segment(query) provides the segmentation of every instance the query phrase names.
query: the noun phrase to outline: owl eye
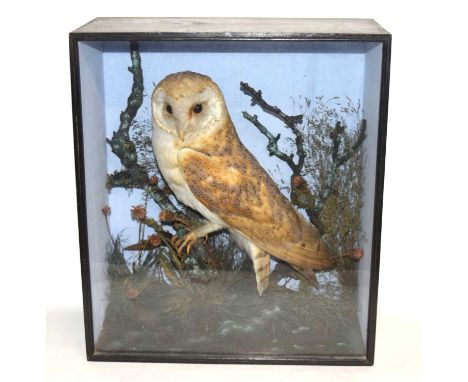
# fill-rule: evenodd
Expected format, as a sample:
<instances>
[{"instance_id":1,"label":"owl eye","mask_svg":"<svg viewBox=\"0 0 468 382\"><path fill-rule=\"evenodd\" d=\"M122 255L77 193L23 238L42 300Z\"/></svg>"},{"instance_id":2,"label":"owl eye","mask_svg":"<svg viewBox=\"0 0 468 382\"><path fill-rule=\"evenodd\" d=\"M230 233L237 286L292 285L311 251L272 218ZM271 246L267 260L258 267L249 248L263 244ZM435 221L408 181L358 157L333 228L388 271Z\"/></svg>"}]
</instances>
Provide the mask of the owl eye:
<instances>
[{"instance_id":1,"label":"owl eye","mask_svg":"<svg viewBox=\"0 0 468 382\"><path fill-rule=\"evenodd\" d=\"M173 110L172 112L172 108L171 105L168 104L166 107L166 111L170 114L172 114Z\"/></svg>"},{"instance_id":2,"label":"owl eye","mask_svg":"<svg viewBox=\"0 0 468 382\"><path fill-rule=\"evenodd\" d=\"M200 104L196 104L193 109L194 112L196 113L200 113L203 109L202 105Z\"/></svg>"}]
</instances>

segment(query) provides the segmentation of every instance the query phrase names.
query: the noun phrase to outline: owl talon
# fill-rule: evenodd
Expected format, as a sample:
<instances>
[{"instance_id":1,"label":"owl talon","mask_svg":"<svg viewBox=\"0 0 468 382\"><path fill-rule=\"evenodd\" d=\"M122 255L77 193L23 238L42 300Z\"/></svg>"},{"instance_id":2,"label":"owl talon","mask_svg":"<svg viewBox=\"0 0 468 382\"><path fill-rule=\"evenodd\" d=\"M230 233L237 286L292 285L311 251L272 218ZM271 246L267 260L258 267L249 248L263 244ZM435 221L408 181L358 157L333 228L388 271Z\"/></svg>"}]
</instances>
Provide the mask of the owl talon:
<instances>
[{"instance_id":1,"label":"owl talon","mask_svg":"<svg viewBox=\"0 0 468 382\"><path fill-rule=\"evenodd\" d=\"M175 234L170 240L171 245L175 248L177 248L177 244L176 246L178 239L178 238Z\"/></svg>"},{"instance_id":2,"label":"owl talon","mask_svg":"<svg viewBox=\"0 0 468 382\"><path fill-rule=\"evenodd\" d=\"M191 249L194 243L196 242L197 238L196 234L194 232L190 232L182 237L183 238L179 238L175 236L171 239L171 243L174 247L176 250L179 257L181 257L183 249L186 248L186 254L189 255Z\"/></svg>"},{"instance_id":3,"label":"owl talon","mask_svg":"<svg viewBox=\"0 0 468 382\"><path fill-rule=\"evenodd\" d=\"M179 246L175 247L177 248L177 254L180 259L182 257L182 253L183 247Z\"/></svg>"}]
</instances>

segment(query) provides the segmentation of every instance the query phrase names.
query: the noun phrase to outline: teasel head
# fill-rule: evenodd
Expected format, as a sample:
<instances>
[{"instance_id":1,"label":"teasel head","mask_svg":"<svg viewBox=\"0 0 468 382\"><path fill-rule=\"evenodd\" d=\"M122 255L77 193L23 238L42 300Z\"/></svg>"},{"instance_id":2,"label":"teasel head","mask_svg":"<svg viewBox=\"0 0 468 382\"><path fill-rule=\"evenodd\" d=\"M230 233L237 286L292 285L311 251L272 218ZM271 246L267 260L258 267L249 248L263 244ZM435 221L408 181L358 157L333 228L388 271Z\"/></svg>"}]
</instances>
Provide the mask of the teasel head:
<instances>
[{"instance_id":1,"label":"teasel head","mask_svg":"<svg viewBox=\"0 0 468 382\"><path fill-rule=\"evenodd\" d=\"M132 206L131 215L132 219L139 221L144 220L146 217L146 209L143 205Z\"/></svg>"}]
</instances>

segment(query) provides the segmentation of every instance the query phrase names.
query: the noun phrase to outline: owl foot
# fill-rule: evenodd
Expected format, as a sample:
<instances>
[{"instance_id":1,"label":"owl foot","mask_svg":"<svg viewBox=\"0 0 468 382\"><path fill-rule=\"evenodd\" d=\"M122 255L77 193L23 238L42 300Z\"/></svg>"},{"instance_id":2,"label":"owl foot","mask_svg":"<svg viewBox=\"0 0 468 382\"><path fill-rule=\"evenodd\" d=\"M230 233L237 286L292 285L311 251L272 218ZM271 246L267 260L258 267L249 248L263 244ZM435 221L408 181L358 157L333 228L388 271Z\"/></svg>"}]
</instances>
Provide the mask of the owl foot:
<instances>
[{"instance_id":1,"label":"owl foot","mask_svg":"<svg viewBox=\"0 0 468 382\"><path fill-rule=\"evenodd\" d=\"M183 250L186 246L186 254L188 255L192 247L195 243L198 238L204 237L205 243L207 242L209 233L217 231L226 227L221 225L214 223L209 222L191 231L185 235L181 238L174 236L172 237L171 242L172 246L176 249L178 256L180 257Z\"/></svg>"},{"instance_id":2,"label":"owl foot","mask_svg":"<svg viewBox=\"0 0 468 382\"><path fill-rule=\"evenodd\" d=\"M174 220L175 223L178 223L183 226L187 228L191 228L191 225L185 220L179 217L176 217Z\"/></svg>"},{"instance_id":3,"label":"owl foot","mask_svg":"<svg viewBox=\"0 0 468 382\"><path fill-rule=\"evenodd\" d=\"M183 249L186 247L186 254L189 255L191 248L196 241L197 237L196 233L192 231L181 238L179 238L176 236L172 237L171 242L171 243L174 247L176 250L179 257L181 257Z\"/></svg>"}]
</instances>

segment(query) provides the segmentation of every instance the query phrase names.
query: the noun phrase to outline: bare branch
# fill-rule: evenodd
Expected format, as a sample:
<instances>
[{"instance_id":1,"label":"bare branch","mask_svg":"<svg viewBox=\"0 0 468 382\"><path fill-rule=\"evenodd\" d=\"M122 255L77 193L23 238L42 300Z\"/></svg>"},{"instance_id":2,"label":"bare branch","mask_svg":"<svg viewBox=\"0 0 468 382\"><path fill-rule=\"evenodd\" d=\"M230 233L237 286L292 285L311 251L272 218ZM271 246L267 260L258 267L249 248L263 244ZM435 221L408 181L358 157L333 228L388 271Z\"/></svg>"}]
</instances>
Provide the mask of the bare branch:
<instances>
[{"instance_id":1,"label":"bare branch","mask_svg":"<svg viewBox=\"0 0 468 382\"><path fill-rule=\"evenodd\" d=\"M291 182L291 201L299 208L304 208L310 220L320 229L320 223L317 215L314 211L316 197L312 193L310 187L302 176L302 172L304 165L306 154L304 147L304 136L297 126L303 123L303 115L290 116L285 114L282 110L275 106L270 105L263 99L261 90L257 91L247 84L241 81L240 85L243 92L252 98L252 106L258 104L265 112L274 116L283 122L287 128L291 130L295 136L295 142L298 161L294 163L294 154L288 155L280 150L277 143L280 138L280 133L275 138L266 127L259 122L256 115L252 116L244 111L242 116L251 122L268 139L267 149L270 155L274 155L287 164L292 169Z\"/></svg>"},{"instance_id":2,"label":"bare branch","mask_svg":"<svg viewBox=\"0 0 468 382\"><path fill-rule=\"evenodd\" d=\"M258 121L258 117L243 111L243 117L252 123L268 140L267 149L270 155L274 155L287 164L292 169L291 182L291 200L296 207L304 209L310 221L316 225L319 231L323 230L320 214L333 191L333 187L339 168L349 161L354 154L359 150L366 136L366 121L362 120L361 126L356 140L352 146L341 150L341 156L340 152L343 142L342 136L345 130L340 121L336 123L335 128L330 135L332 141L331 166L323 184L322 191L317 195L313 194L310 187L305 180L302 173L306 157L306 152L304 148L304 137L299 127L303 122L303 115L288 116L279 108L270 104L264 100L261 90L256 90L247 83L241 82L240 87L243 92L250 97L252 106L259 105L263 111L281 120L287 128L291 130L295 137L295 142L298 161L294 162L294 154L289 155L283 152L278 148L279 134L275 136L262 124Z\"/></svg>"},{"instance_id":3,"label":"bare branch","mask_svg":"<svg viewBox=\"0 0 468 382\"><path fill-rule=\"evenodd\" d=\"M292 170L294 175L300 175L303 167L306 155L304 148L304 138L302 132L297 127L303 123L303 115L301 114L293 116L287 115L279 108L268 103L263 99L261 90L257 91L247 83L241 82L240 85L241 90L247 95L251 97L251 106L258 105L267 113L281 120L293 133L295 137L295 141L298 159L297 163L292 166L288 163Z\"/></svg>"},{"instance_id":4,"label":"bare branch","mask_svg":"<svg viewBox=\"0 0 468 382\"><path fill-rule=\"evenodd\" d=\"M241 82L240 85L241 90L247 95L251 97L251 106L259 105L265 112L270 114L274 116L284 122L288 127L291 125L298 125L302 124L303 120L303 115L301 114L294 116L290 116L284 113L282 110L275 106L269 104L263 99L261 90L256 91L254 88L250 87L248 83Z\"/></svg>"},{"instance_id":5,"label":"bare branch","mask_svg":"<svg viewBox=\"0 0 468 382\"><path fill-rule=\"evenodd\" d=\"M361 123L361 127L360 128L358 137L356 141L351 148L344 153L337 161L337 163L338 167L342 165L348 161L352 156L361 146L363 142L366 137L367 122L364 118Z\"/></svg>"},{"instance_id":6,"label":"bare branch","mask_svg":"<svg viewBox=\"0 0 468 382\"><path fill-rule=\"evenodd\" d=\"M280 138L280 133L276 137L272 135L266 127L258 121L257 115L253 115L253 116L248 113L244 111L243 113L243 117L252 123L262 134L266 136L268 140L267 149L270 156L275 156L287 163L292 170L295 171L296 165L293 160L293 155L288 155L280 150L277 143Z\"/></svg>"},{"instance_id":7,"label":"bare branch","mask_svg":"<svg viewBox=\"0 0 468 382\"><path fill-rule=\"evenodd\" d=\"M333 144L332 153L332 165L324 183L323 191L318 194L319 198L312 212L317 216L320 213L331 194L337 173L339 168L352 158L351 157L360 149L366 136L366 131L367 125L366 120L362 119L361 125L358 136L353 145L340 156L338 156L339 150L341 143L341 136L344 131L344 128L339 121L336 123L335 128L330 135Z\"/></svg>"},{"instance_id":8,"label":"bare branch","mask_svg":"<svg viewBox=\"0 0 468 382\"><path fill-rule=\"evenodd\" d=\"M333 145L332 152L332 160L334 164L337 161L339 149L341 142L341 136L344 131L344 127L342 126L340 121L336 121L335 129L331 132L330 137L332 140Z\"/></svg>"}]
</instances>

